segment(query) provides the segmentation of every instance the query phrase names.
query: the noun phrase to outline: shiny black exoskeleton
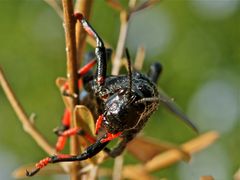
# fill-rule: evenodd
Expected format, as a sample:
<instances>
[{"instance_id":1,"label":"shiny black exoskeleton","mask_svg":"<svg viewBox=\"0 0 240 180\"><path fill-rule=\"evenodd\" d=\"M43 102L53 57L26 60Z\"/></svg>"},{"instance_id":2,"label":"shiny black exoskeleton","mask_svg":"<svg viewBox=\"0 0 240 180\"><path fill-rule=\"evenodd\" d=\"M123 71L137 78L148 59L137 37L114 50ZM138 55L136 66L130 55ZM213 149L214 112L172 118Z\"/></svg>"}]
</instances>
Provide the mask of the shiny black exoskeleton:
<instances>
[{"instance_id":1,"label":"shiny black exoskeleton","mask_svg":"<svg viewBox=\"0 0 240 180\"><path fill-rule=\"evenodd\" d=\"M109 133L116 134L114 133L140 128L143 123L142 122L154 111L155 111L158 105L158 91L154 82L152 82L150 78L143 74L135 71L132 75L132 88L129 87L129 78L127 75L115 76L111 76L106 78L105 84L104 91L101 92L101 100L101 106L100 108L105 118L104 117L103 123ZM94 84L91 88L95 89Z\"/></svg>"},{"instance_id":2,"label":"shiny black exoskeleton","mask_svg":"<svg viewBox=\"0 0 240 180\"><path fill-rule=\"evenodd\" d=\"M155 63L151 66L148 76L143 74L139 72L131 72L130 61L128 57L129 64L128 71L128 75L106 76L104 86L99 86L95 79L85 85L87 92L85 97L81 99L82 103L89 107L89 103L96 104L92 110L93 111L97 109L98 114L103 114L102 129L105 129L106 133L98 142L99 143L106 138L110 134L115 134L122 133L118 135L123 139L118 146L111 151L107 150L110 156L114 157L120 154L124 149L127 143L135 137L138 132L142 129L147 121L151 115L157 108L160 102L159 98L159 94L158 90L156 86L156 82L161 72L162 68L160 63Z\"/></svg>"}]
</instances>

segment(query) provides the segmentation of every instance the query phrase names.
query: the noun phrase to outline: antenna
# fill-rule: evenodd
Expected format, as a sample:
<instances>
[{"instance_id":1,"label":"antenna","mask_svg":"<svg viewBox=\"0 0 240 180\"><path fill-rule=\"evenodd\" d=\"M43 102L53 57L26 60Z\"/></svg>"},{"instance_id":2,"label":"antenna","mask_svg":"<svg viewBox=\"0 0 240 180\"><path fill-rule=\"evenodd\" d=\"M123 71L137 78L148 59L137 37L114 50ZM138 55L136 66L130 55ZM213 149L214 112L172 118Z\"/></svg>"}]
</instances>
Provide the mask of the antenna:
<instances>
[{"instance_id":1,"label":"antenna","mask_svg":"<svg viewBox=\"0 0 240 180\"><path fill-rule=\"evenodd\" d=\"M131 95L132 89L132 75L131 62L129 52L127 48L125 50L127 59L128 67L128 72L129 86L129 97Z\"/></svg>"}]
</instances>

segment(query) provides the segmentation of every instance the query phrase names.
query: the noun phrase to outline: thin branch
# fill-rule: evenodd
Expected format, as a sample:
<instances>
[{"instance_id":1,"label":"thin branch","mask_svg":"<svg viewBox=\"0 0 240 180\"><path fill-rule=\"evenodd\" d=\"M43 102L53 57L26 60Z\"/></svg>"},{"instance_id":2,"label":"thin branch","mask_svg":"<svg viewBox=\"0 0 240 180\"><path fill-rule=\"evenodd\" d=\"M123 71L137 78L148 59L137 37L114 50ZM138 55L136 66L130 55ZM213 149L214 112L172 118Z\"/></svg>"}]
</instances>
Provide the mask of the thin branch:
<instances>
[{"instance_id":1,"label":"thin branch","mask_svg":"<svg viewBox=\"0 0 240 180\"><path fill-rule=\"evenodd\" d=\"M136 0L130 0L129 3L129 10L122 10L120 13L120 23L121 21L120 32L118 42L116 50L116 54L113 63L112 74L114 75L118 75L121 65L121 60L125 47L126 39L128 31L129 24L129 20L131 16L134 12L142 10L158 2L158 0L149 0L137 6L136 5Z\"/></svg>"},{"instance_id":2,"label":"thin branch","mask_svg":"<svg viewBox=\"0 0 240 180\"><path fill-rule=\"evenodd\" d=\"M182 160L183 156L182 152L174 148L174 149L167 150L164 152L160 153L154 157L146 163L142 165L143 164L131 165L125 165L123 171L123 178L130 179L139 179L139 177L148 179L152 179L149 177L149 173L151 173L155 171L160 170L181 160ZM210 131L183 144L180 148L190 154L196 153L197 152L205 148L210 145L219 137L218 133L214 131Z\"/></svg>"},{"instance_id":3,"label":"thin branch","mask_svg":"<svg viewBox=\"0 0 240 180\"><path fill-rule=\"evenodd\" d=\"M114 9L121 12L122 11L124 10L123 6L120 4L121 3L115 0L105 0L107 4L113 8Z\"/></svg>"},{"instance_id":4,"label":"thin branch","mask_svg":"<svg viewBox=\"0 0 240 180\"><path fill-rule=\"evenodd\" d=\"M183 159L184 158L183 153L176 149L172 149L158 155L144 165L144 169L148 171L148 172L152 172L168 166L173 164ZM205 148L211 144L218 139L219 135L218 133L214 131L210 131L198 137L187 142L180 146L181 149L186 152L190 154L190 155L199 151Z\"/></svg>"},{"instance_id":5,"label":"thin branch","mask_svg":"<svg viewBox=\"0 0 240 180\"><path fill-rule=\"evenodd\" d=\"M80 22L77 22L76 27L76 43L77 61L77 67L80 67L83 57L86 45L87 34ZM75 4L75 12L79 12L83 14L86 19L89 20L90 18L92 8L93 4L93 0L77 0ZM94 166L89 173L86 174L86 176L90 179L97 179L94 177L96 177L98 170L97 172L98 167ZM91 123L89 121L89 128ZM81 125L79 121L79 124L81 127L82 123Z\"/></svg>"},{"instance_id":6,"label":"thin branch","mask_svg":"<svg viewBox=\"0 0 240 180\"><path fill-rule=\"evenodd\" d=\"M75 96L75 95L78 96L78 86L77 81L78 83L77 72L77 65L76 48L75 27L76 20L75 19L73 9L73 4L72 0L62 0L64 16L64 24L65 34L66 44L67 66L67 73L69 88L69 93ZM72 136L70 140L70 154L75 155L79 154L80 152L80 146L78 141L77 136ZM78 98L71 98L70 100L71 122L71 127L76 127L77 123L74 119L74 108L78 103ZM72 164L71 171L71 179L74 180L80 179L80 175L78 173L79 167L79 163L77 162Z\"/></svg>"},{"instance_id":7,"label":"thin branch","mask_svg":"<svg viewBox=\"0 0 240 180\"><path fill-rule=\"evenodd\" d=\"M93 166L90 172L89 171L88 179L93 180L97 179L99 168L99 166Z\"/></svg>"},{"instance_id":8,"label":"thin branch","mask_svg":"<svg viewBox=\"0 0 240 180\"><path fill-rule=\"evenodd\" d=\"M48 5L49 3L49 7L50 5L59 16L62 20L63 18L63 13L61 8L57 2L55 1L57 0L44 0Z\"/></svg>"},{"instance_id":9,"label":"thin branch","mask_svg":"<svg viewBox=\"0 0 240 180\"><path fill-rule=\"evenodd\" d=\"M2 69L0 67L0 83L11 105L18 117L23 126L23 128L36 142L43 150L49 154L53 154L56 153L55 150L46 139L38 130L31 121L28 117L26 113L22 107L20 103L17 99L10 86L6 78Z\"/></svg>"},{"instance_id":10,"label":"thin branch","mask_svg":"<svg viewBox=\"0 0 240 180\"><path fill-rule=\"evenodd\" d=\"M18 118L22 124L24 131L30 135L39 146L41 148L47 153L50 155L57 154L58 154L55 149L56 148L52 147L45 137L41 134L39 130L34 126L32 116L28 117L22 106L15 95L6 78L3 71L0 66L0 85L2 86L3 90L13 109L18 117ZM66 172L70 171L69 170L69 163L60 163L61 168ZM25 168L24 173L26 173L26 169Z\"/></svg>"},{"instance_id":11,"label":"thin branch","mask_svg":"<svg viewBox=\"0 0 240 180\"><path fill-rule=\"evenodd\" d=\"M121 64L121 60L123 53L125 49L125 45L128 31L129 24L129 20L131 15L130 11L124 10L123 9L120 13L120 20L121 24L120 28L120 32L117 46L116 51L115 57L113 63L112 72L110 72L114 75L118 75L120 70ZM135 5L136 3L136 0L130 0L129 2L129 6L131 10Z\"/></svg>"},{"instance_id":12,"label":"thin branch","mask_svg":"<svg viewBox=\"0 0 240 180\"><path fill-rule=\"evenodd\" d=\"M143 46L139 46L137 50L135 61L134 66L135 69L140 71L142 68L145 57L145 48Z\"/></svg>"},{"instance_id":13,"label":"thin branch","mask_svg":"<svg viewBox=\"0 0 240 180\"><path fill-rule=\"evenodd\" d=\"M116 51L115 57L113 63L112 74L114 75L118 75L121 65L121 60L125 47L126 40L128 29L128 24L129 16L128 12L124 10L125 11L121 11L120 15L120 19L121 23L120 32L117 46Z\"/></svg>"},{"instance_id":14,"label":"thin branch","mask_svg":"<svg viewBox=\"0 0 240 180\"><path fill-rule=\"evenodd\" d=\"M131 11L132 13L135 12L145 9L153 5L158 2L160 1L158 0L149 0L145 2L144 2L141 4L137 6L134 7L134 9L133 7Z\"/></svg>"},{"instance_id":15,"label":"thin branch","mask_svg":"<svg viewBox=\"0 0 240 180\"><path fill-rule=\"evenodd\" d=\"M115 180L121 180L122 178L123 162L124 160L123 155L119 155L121 156L116 157L114 161L114 165L112 179Z\"/></svg>"},{"instance_id":16,"label":"thin branch","mask_svg":"<svg viewBox=\"0 0 240 180\"><path fill-rule=\"evenodd\" d=\"M132 9L136 6L137 0L129 0L128 6L131 10Z\"/></svg>"}]
</instances>

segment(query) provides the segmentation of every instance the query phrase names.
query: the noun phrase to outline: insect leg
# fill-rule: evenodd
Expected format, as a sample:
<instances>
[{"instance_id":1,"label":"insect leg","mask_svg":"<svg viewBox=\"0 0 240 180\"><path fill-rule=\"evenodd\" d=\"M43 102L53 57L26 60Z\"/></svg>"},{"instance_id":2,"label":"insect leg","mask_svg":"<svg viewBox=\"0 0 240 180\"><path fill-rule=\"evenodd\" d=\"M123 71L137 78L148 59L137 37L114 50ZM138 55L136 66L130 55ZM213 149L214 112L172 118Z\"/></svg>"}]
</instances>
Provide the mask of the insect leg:
<instances>
[{"instance_id":1,"label":"insect leg","mask_svg":"<svg viewBox=\"0 0 240 180\"><path fill-rule=\"evenodd\" d=\"M127 62L128 64L128 74L129 88L129 95L128 93L129 99L131 97L132 87L132 72L131 61L129 52L127 48L126 48L125 52L126 51Z\"/></svg>"},{"instance_id":2,"label":"insect leg","mask_svg":"<svg viewBox=\"0 0 240 180\"><path fill-rule=\"evenodd\" d=\"M156 63L153 63L150 67L148 74L148 76L152 82L153 81L155 83L157 83L159 77L162 71L162 65L158 62L154 62Z\"/></svg>"},{"instance_id":3,"label":"insect leg","mask_svg":"<svg viewBox=\"0 0 240 180\"><path fill-rule=\"evenodd\" d=\"M97 135L102 123L104 116L102 115L100 115L97 120L96 122L95 131L96 136Z\"/></svg>"},{"instance_id":4,"label":"insect leg","mask_svg":"<svg viewBox=\"0 0 240 180\"><path fill-rule=\"evenodd\" d=\"M97 46L95 50L95 52L97 60L97 84L100 88L104 85L106 76L106 70L107 66L106 61L106 52L103 41L97 33L91 26L83 16L82 14L78 13L75 14L76 19L80 22L85 30L91 37L95 38Z\"/></svg>"},{"instance_id":5,"label":"insect leg","mask_svg":"<svg viewBox=\"0 0 240 180\"><path fill-rule=\"evenodd\" d=\"M59 136L58 140L56 144L56 151L58 152L62 150L64 148L67 138L74 135L78 135L82 136L91 143L93 143L97 140L95 138L83 130L83 129L79 127L75 127L64 131L65 132L61 132L58 134Z\"/></svg>"},{"instance_id":6,"label":"insect leg","mask_svg":"<svg viewBox=\"0 0 240 180\"><path fill-rule=\"evenodd\" d=\"M89 70L86 74L82 75L83 86L84 85L88 83L88 82L93 80L94 79L94 75L92 70L91 72L90 68ZM91 60L92 62L94 58L96 64L97 60L94 52L90 51L92 52L88 52L85 56L87 57L83 58L86 60L84 60L85 64L91 63ZM106 54L107 62L111 59L112 51L112 49L108 48L106 48ZM78 73L82 74L81 72Z\"/></svg>"},{"instance_id":7,"label":"insect leg","mask_svg":"<svg viewBox=\"0 0 240 180\"><path fill-rule=\"evenodd\" d=\"M119 132L115 134L107 133L105 138L101 140L101 143L104 143L112 140L118 137L123 133L121 132Z\"/></svg>"},{"instance_id":8,"label":"insect leg","mask_svg":"<svg viewBox=\"0 0 240 180\"><path fill-rule=\"evenodd\" d=\"M45 158L37 163L36 165L36 169L32 170L31 172L27 171L26 172L26 176L32 176L36 174L39 170L46 166L50 163L64 162L79 161L85 160L92 157L98 153L105 148L105 147L109 142L102 143L100 139L93 144L88 147L82 154L73 156L72 155L62 154L56 155L49 157Z\"/></svg>"},{"instance_id":9,"label":"insect leg","mask_svg":"<svg viewBox=\"0 0 240 180\"><path fill-rule=\"evenodd\" d=\"M113 157L113 158L118 156L123 152L126 147L127 143L132 140L135 136L136 135L129 135L125 137L117 144L118 145L111 150L107 148L105 148L105 152L111 157Z\"/></svg>"},{"instance_id":10,"label":"insect leg","mask_svg":"<svg viewBox=\"0 0 240 180\"><path fill-rule=\"evenodd\" d=\"M62 123L61 127L59 127L55 129L54 128L54 133L58 135L59 136L57 142L55 146L56 151L59 151L63 149L65 145L67 137L65 137L61 135L59 135L69 129L70 125L70 111L67 109L66 108L62 119Z\"/></svg>"},{"instance_id":11,"label":"insect leg","mask_svg":"<svg viewBox=\"0 0 240 180\"><path fill-rule=\"evenodd\" d=\"M96 63L97 61L95 58L90 61L78 71L79 78L83 76L89 72L90 70L90 68L91 70Z\"/></svg>"}]
</instances>

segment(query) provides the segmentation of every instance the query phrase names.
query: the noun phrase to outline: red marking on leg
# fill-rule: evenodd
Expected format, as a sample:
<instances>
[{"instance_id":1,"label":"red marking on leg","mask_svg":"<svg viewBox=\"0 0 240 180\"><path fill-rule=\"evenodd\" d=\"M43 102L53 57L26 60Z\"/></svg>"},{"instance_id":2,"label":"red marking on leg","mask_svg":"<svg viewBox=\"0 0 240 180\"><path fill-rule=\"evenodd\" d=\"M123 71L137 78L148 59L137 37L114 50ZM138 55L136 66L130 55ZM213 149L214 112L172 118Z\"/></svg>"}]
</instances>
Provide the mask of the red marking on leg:
<instances>
[{"instance_id":1,"label":"red marking on leg","mask_svg":"<svg viewBox=\"0 0 240 180\"><path fill-rule=\"evenodd\" d=\"M57 159L62 159L71 158L73 156L66 154L60 154L55 156L57 156Z\"/></svg>"},{"instance_id":2,"label":"red marking on leg","mask_svg":"<svg viewBox=\"0 0 240 180\"><path fill-rule=\"evenodd\" d=\"M83 23L83 27L88 34L92 37L96 37L94 36L95 34L90 27L84 24Z\"/></svg>"},{"instance_id":3,"label":"red marking on leg","mask_svg":"<svg viewBox=\"0 0 240 180\"><path fill-rule=\"evenodd\" d=\"M64 149L67 139L68 136L69 138L69 136L77 134L77 132L81 129L77 127L73 128L72 128L65 131L59 134L61 135L59 136L57 142L55 146L56 151L58 152Z\"/></svg>"},{"instance_id":4,"label":"red marking on leg","mask_svg":"<svg viewBox=\"0 0 240 180\"><path fill-rule=\"evenodd\" d=\"M63 91L65 91L69 89L69 87L68 82L65 82L63 86Z\"/></svg>"},{"instance_id":5,"label":"red marking on leg","mask_svg":"<svg viewBox=\"0 0 240 180\"><path fill-rule=\"evenodd\" d=\"M115 138L119 137L122 133L123 132L119 132L115 134L107 133L107 137L101 140L101 143L107 142L113 140Z\"/></svg>"},{"instance_id":6,"label":"red marking on leg","mask_svg":"<svg viewBox=\"0 0 240 180\"><path fill-rule=\"evenodd\" d=\"M65 90L69 89L69 87L68 82L65 82L64 84L64 88Z\"/></svg>"},{"instance_id":7,"label":"red marking on leg","mask_svg":"<svg viewBox=\"0 0 240 180\"><path fill-rule=\"evenodd\" d=\"M91 60L88 64L87 64L81 68L78 72L79 75L82 76L86 74L92 67L93 69L93 67L96 63L97 62L96 59Z\"/></svg>"},{"instance_id":8,"label":"red marking on leg","mask_svg":"<svg viewBox=\"0 0 240 180\"><path fill-rule=\"evenodd\" d=\"M66 142L67 138L63 136L59 136L57 142L55 146L56 151L59 152L64 149Z\"/></svg>"},{"instance_id":9,"label":"red marking on leg","mask_svg":"<svg viewBox=\"0 0 240 180\"><path fill-rule=\"evenodd\" d=\"M79 90L81 90L83 86L83 82L82 79L79 79L78 82L78 86Z\"/></svg>"},{"instance_id":10,"label":"red marking on leg","mask_svg":"<svg viewBox=\"0 0 240 180\"><path fill-rule=\"evenodd\" d=\"M46 164L47 166L50 161L51 163L51 159L52 158L49 157L45 158L40 161L38 161L40 162L36 164L36 168L39 169L40 169L46 166Z\"/></svg>"},{"instance_id":11,"label":"red marking on leg","mask_svg":"<svg viewBox=\"0 0 240 180\"><path fill-rule=\"evenodd\" d=\"M80 13L75 13L74 15L80 22L83 18L83 15Z\"/></svg>"},{"instance_id":12,"label":"red marking on leg","mask_svg":"<svg viewBox=\"0 0 240 180\"><path fill-rule=\"evenodd\" d=\"M77 19L78 20L82 23L83 27L90 36L94 37L94 34L96 33L94 33L86 22L86 21L81 13L75 13L74 15Z\"/></svg>"},{"instance_id":13,"label":"red marking on leg","mask_svg":"<svg viewBox=\"0 0 240 180\"><path fill-rule=\"evenodd\" d=\"M70 125L70 120L71 114L69 110L67 109L66 108L62 119L62 124L67 127L71 126Z\"/></svg>"},{"instance_id":14,"label":"red marking on leg","mask_svg":"<svg viewBox=\"0 0 240 180\"><path fill-rule=\"evenodd\" d=\"M96 138L95 138L92 136L86 133L84 136L90 143L95 143L96 142Z\"/></svg>"},{"instance_id":15,"label":"red marking on leg","mask_svg":"<svg viewBox=\"0 0 240 180\"><path fill-rule=\"evenodd\" d=\"M74 135L75 135L82 129L78 127L74 127L74 128L69 129L65 131L61 134L61 136L68 137Z\"/></svg>"},{"instance_id":16,"label":"red marking on leg","mask_svg":"<svg viewBox=\"0 0 240 180\"><path fill-rule=\"evenodd\" d=\"M88 34L92 37L96 39L97 38L98 40L98 36L97 34L92 28L87 21L83 16L82 14L78 13L76 13L75 16L77 20L79 20L82 25L82 26Z\"/></svg>"},{"instance_id":17,"label":"red marking on leg","mask_svg":"<svg viewBox=\"0 0 240 180\"><path fill-rule=\"evenodd\" d=\"M96 123L96 128L95 126L96 130L95 128L95 134L98 134L98 131L101 126L104 116L102 115L100 115L97 120Z\"/></svg>"},{"instance_id":18,"label":"red marking on leg","mask_svg":"<svg viewBox=\"0 0 240 180\"><path fill-rule=\"evenodd\" d=\"M46 157L48 158L45 158L40 161L34 166L37 168L29 172L30 171L26 170L26 176L33 176L37 173L38 173L39 170L46 166L53 161L52 160L50 157Z\"/></svg>"},{"instance_id":19,"label":"red marking on leg","mask_svg":"<svg viewBox=\"0 0 240 180\"><path fill-rule=\"evenodd\" d=\"M64 149L64 147L66 143L67 138L73 135L74 135L78 134L83 136L87 140L91 143L93 143L97 140L94 137L89 134L85 132L80 128L79 127L76 127L69 129L61 133L59 137L58 136L58 140L55 147L57 152L58 152Z\"/></svg>"},{"instance_id":20,"label":"red marking on leg","mask_svg":"<svg viewBox=\"0 0 240 180\"><path fill-rule=\"evenodd\" d=\"M72 128L66 131L64 131L62 135L65 137L67 137L78 134L78 132L80 136L81 135L86 138L89 142L93 143L97 140L95 138L80 128L78 127L74 127L76 128Z\"/></svg>"}]
</instances>

